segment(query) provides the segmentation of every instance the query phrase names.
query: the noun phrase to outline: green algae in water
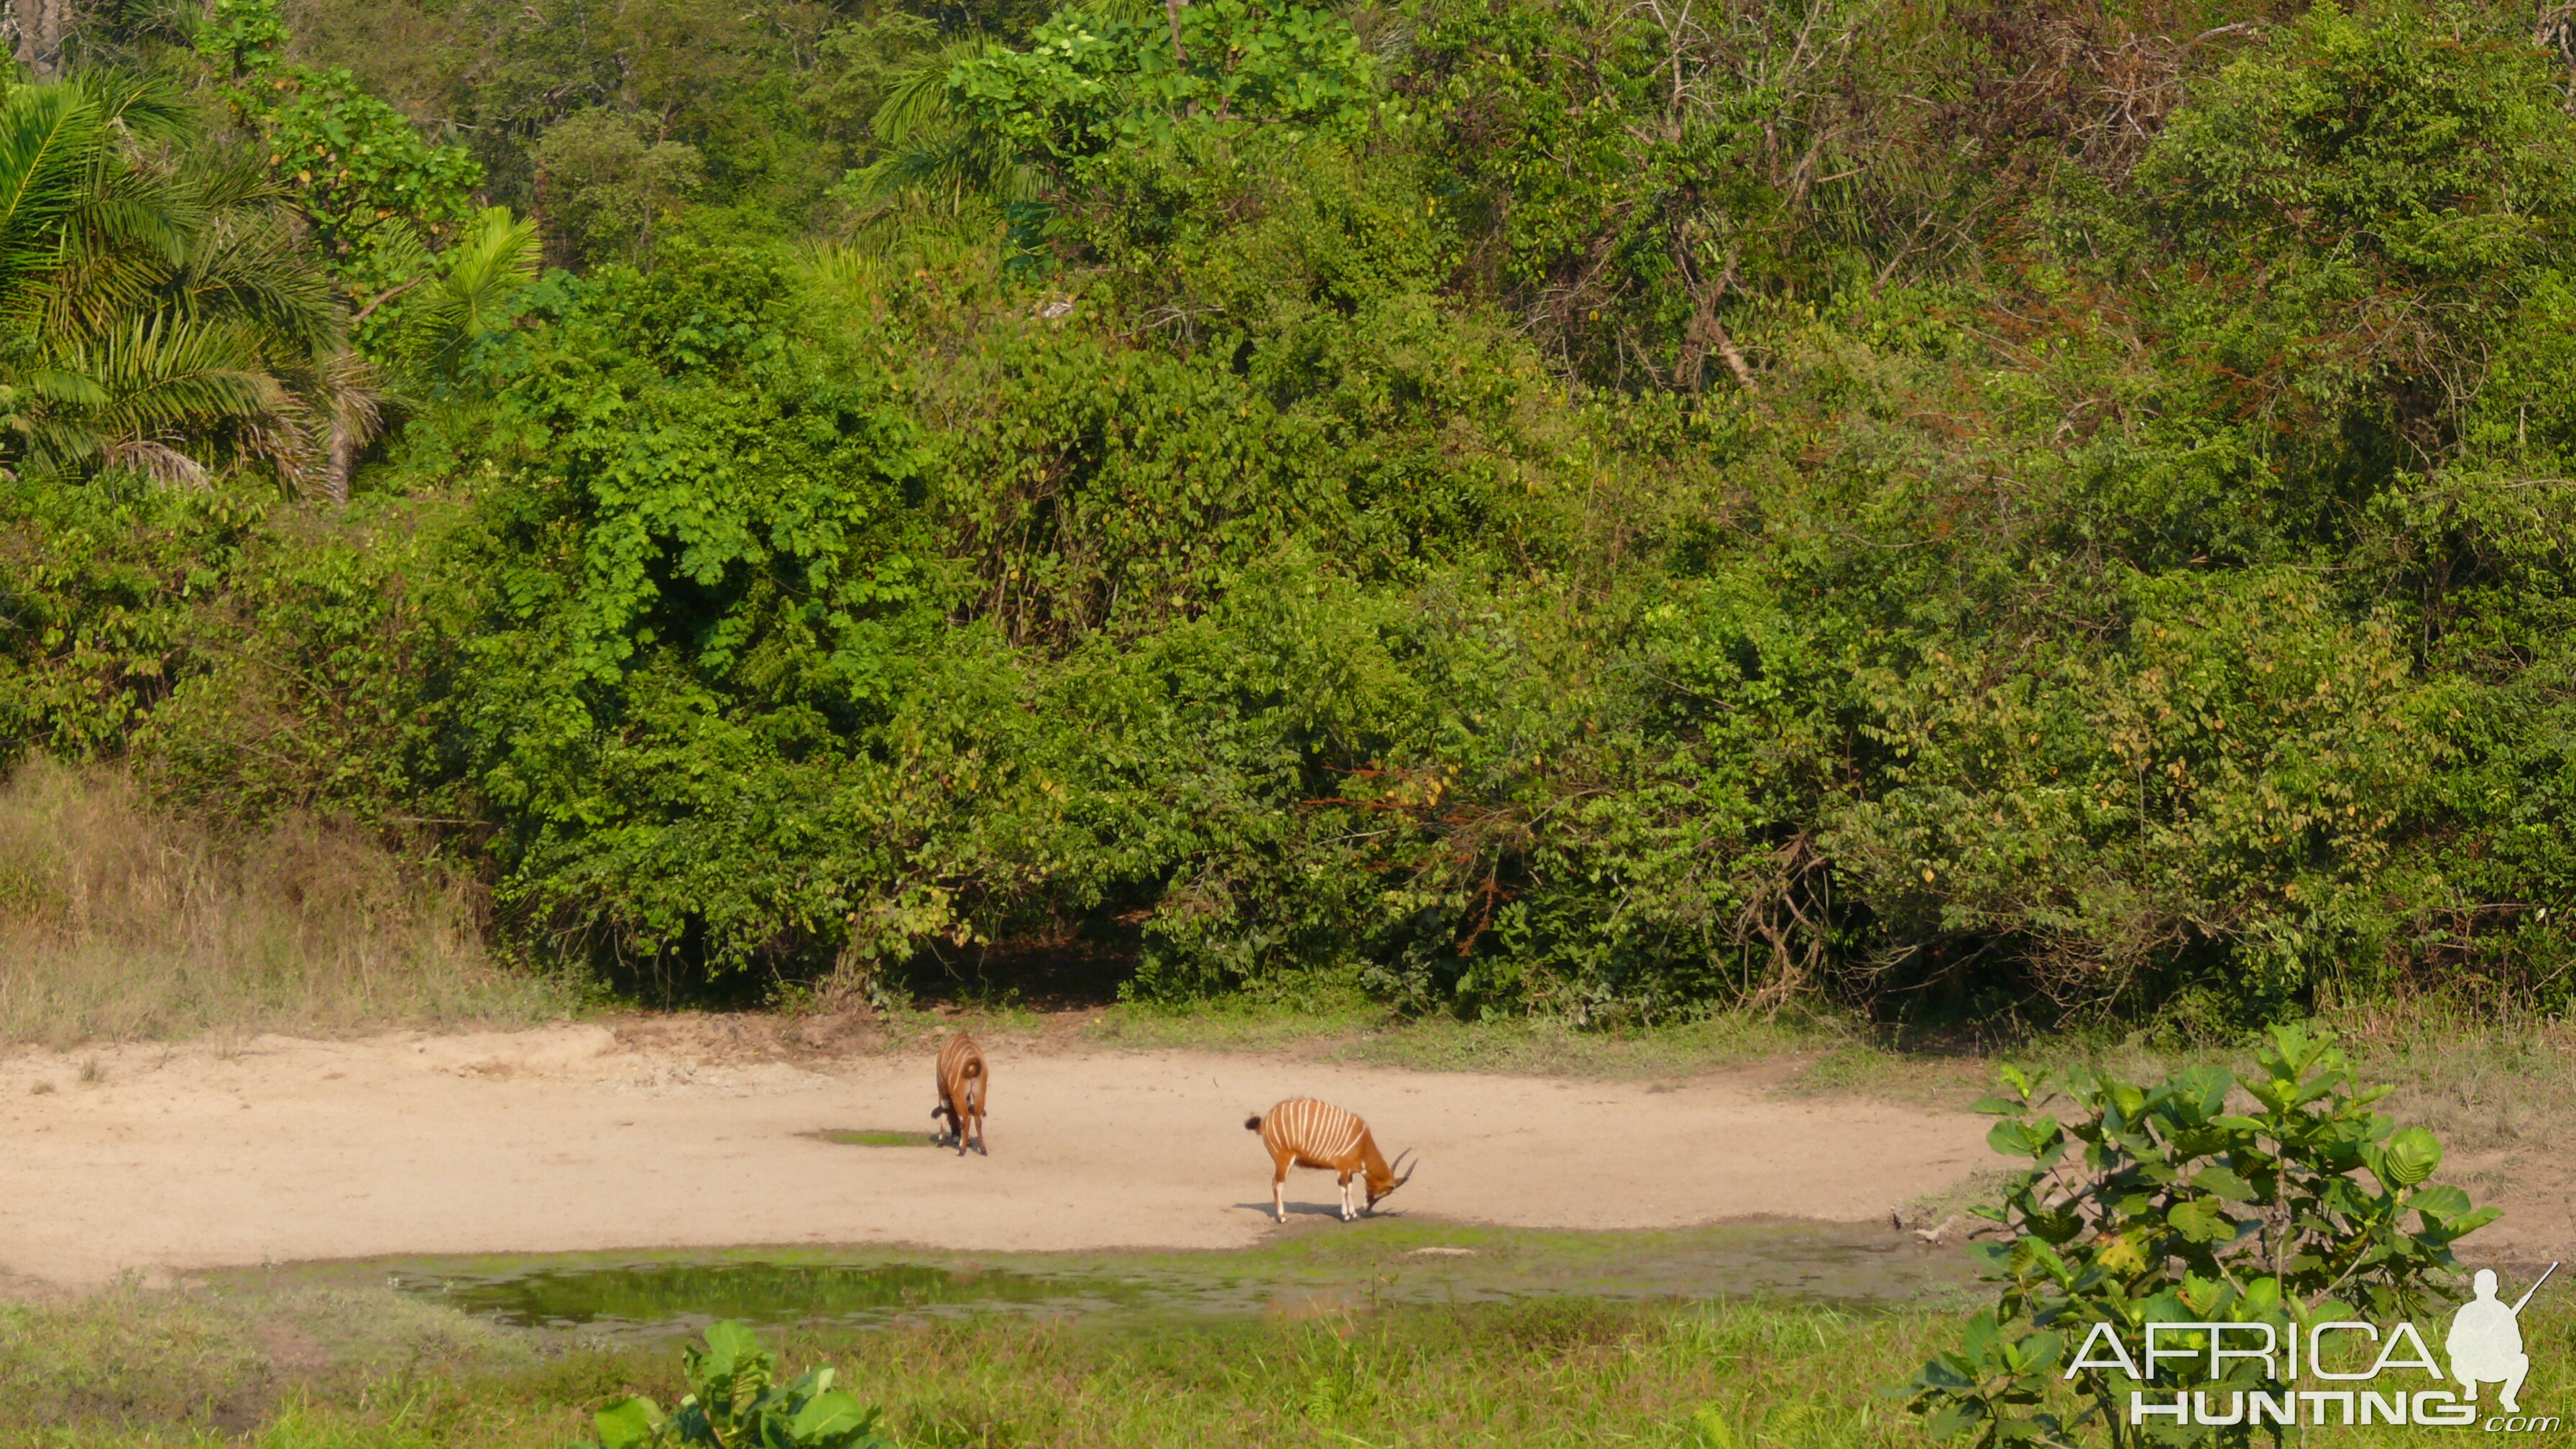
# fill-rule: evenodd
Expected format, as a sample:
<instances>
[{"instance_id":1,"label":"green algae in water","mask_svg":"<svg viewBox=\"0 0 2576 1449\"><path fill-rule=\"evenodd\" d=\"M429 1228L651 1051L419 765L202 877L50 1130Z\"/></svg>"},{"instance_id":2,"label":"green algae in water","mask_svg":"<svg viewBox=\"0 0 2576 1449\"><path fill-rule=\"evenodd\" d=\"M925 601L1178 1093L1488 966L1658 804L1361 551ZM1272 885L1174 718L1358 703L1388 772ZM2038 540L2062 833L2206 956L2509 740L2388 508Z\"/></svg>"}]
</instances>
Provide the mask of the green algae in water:
<instances>
[{"instance_id":1,"label":"green algae in water","mask_svg":"<svg viewBox=\"0 0 2576 1449\"><path fill-rule=\"evenodd\" d=\"M929 1132L891 1129L827 1129L805 1134L814 1139L838 1145L877 1147L914 1147L939 1145L936 1137Z\"/></svg>"},{"instance_id":2,"label":"green algae in water","mask_svg":"<svg viewBox=\"0 0 2576 1449\"><path fill-rule=\"evenodd\" d=\"M1400 1306L1563 1298L1682 1301L1753 1297L1863 1308L1930 1301L1956 1293L1969 1274L1959 1249L1931 1250L1887 1230L1803 1223L1746 1223L1664 1232L1550 1233L1382 1220L1300 1233L1252 1249L1228 1252L1029 1254L970 1259L861 1250L773 1249L338 1265L307 1265L314 1274L371 1273L401 1289L501 1323L623 1337L692 1332L722 1317L774 1328L804 1323L865 1327L992 1315L1079 1319L1087 1328L1144 1328L1176 1321L1308 1317Z\"/></svg>"},{"instance_id":3,"label":"green algae in water","mask_svg":"<svg viewBox=\"0 0 2576 1449\"><path fill-rule=\"evenodd\" d=\"M880 1327L906 1318L947 1317L1001 1310L1069 1317L1131 1306L1138 1295L1114 1282L906 1262L848 1263L709 1259L612 1264L593 1262L492 1273L393 1273L393 1286L482 1317L517 1326L622 1331L699 1328L718 1319L737 1319L763 1327L813 1322Z\"/></svg>"}]
</instances>

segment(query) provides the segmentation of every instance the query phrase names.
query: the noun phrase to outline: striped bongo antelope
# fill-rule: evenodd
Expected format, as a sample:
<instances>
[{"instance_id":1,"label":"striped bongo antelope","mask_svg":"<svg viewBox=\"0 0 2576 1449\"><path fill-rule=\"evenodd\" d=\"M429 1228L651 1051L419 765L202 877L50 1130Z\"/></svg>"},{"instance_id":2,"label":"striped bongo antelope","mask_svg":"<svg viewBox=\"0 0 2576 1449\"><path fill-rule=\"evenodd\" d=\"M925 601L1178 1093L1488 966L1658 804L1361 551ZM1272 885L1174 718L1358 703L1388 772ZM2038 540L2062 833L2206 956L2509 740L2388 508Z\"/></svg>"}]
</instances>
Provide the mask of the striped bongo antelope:
<instances>
[{"instance_id":1,"label":"striped bongo antelope","mask_svg":"<svg viewBox=\"0 0 2576 1449\"><path fill-rule=\"evenodd\" d=\"M1275 1105L1267 1115L1247 1118L1246 1129L1258 1132L1274 1163L1274 1216L1285 1223L1284 1182L1292 1165L1337 1172L1341 1189L1341 1218L1353 1221L1363 1209L1354 1208L1352 1186L1355 1173L1363 1176L1367 1211L1374 1211L1374 1204L1410 1180L1411 1170L1398 1177L1381 1153L1364 1121L1349 1111L1312 1099L1287 1099Z\"/></svg>"},{"instance_id":2,"label":"striped bongo antelope","mask_svg":"<svg viewBox=\"0 0 2576 1449\"><path fill-rule=\"evenodd\" d=\"M971 1118L975 1150L986 1156L983 1127L990 1076L982 1052L970 1036L961 1032L952 1036L942 1047L935 1066L938 1101L931 1114L935 1120L946 1117L949 1130L936 1139L943 1146L953 1141L961 1157L968 1148L967 1124Z\"/></svg>"}]
</instances>

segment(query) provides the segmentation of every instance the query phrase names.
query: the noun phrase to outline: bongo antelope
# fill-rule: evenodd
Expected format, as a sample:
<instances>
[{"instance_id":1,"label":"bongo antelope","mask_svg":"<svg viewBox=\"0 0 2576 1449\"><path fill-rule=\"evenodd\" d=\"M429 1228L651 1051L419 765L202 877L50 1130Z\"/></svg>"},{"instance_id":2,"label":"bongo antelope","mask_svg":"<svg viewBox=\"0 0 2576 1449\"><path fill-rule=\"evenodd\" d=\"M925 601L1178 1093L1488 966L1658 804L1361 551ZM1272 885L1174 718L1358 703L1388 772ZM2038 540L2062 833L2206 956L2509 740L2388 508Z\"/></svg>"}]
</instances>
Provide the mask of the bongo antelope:
<instances>
[{"instance_id":1,"label":"bongo antelope","mask_svg":"<svg viewBox=\"0 0 2576 1449\"><path fill-rule=\"evenodd\" d=\"M944 1044L938 1056L935 1071L938 1100L931 1113L934 1120L946 1118L949 1130L933 1139L942 1146L953 1142L962 1157L967 1149L970 1118L975 1151L989 1156L984 1144L984 1120L990 1075L982 1053L969 1034L957 1033Z\"/></svg>"},{"instance_id":2,"label":"bongo antelope","mask_svg":"<svg viewBox=\"0 0 2576 1449\"><path fill-rule=\"evenodd\" d=\"M1245 1128L1258 1132L1274 1163L1274 1217L1285 1223L1284 1183L1291 1165L1335 1171L1341 1184L1341 1219L1351 1221L1410 1180L1411 1170L1399 1178L1383 1156L1364 1121L1351 1112L1311 1099L1289 1099L1276 1104L1267 1115L1250 1117ZM1354 1207L1352 1186L1355 1173L1364 1177L1365 1208Z\"/></svg>"}]
</instances>

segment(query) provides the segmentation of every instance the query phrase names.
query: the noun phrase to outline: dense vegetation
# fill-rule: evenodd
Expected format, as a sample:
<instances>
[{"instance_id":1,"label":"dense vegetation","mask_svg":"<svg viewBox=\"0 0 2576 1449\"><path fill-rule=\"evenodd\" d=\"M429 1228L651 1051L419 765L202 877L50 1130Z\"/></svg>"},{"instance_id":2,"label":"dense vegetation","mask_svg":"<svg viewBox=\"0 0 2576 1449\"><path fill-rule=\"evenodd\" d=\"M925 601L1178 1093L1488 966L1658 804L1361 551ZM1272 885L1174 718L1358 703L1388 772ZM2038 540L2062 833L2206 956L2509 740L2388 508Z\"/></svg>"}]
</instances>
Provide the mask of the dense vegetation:
<instances>
[{"instance_id":1,"label":"dense vegetation","mask_svg":"<svg viewBox=\"0 0 2576 1449\"><path fill-rule=\"evenodd\" d=\"M1630 1020L1823 993L1888 1011L2169 1012L2214 1024L2395 990L2563 1003L2576 887L2576 481L2576 24L2523 6L2072 0L1356 3L715 0L221 0L92 5L0 98L0 757L123 757L176 806L240 824L333 814L482 871L505 949L662 982L823 978L863 987L998 949L1108 954L1140 997L1359 988L1408 1010Z\"/></svg>"}]
</instances>

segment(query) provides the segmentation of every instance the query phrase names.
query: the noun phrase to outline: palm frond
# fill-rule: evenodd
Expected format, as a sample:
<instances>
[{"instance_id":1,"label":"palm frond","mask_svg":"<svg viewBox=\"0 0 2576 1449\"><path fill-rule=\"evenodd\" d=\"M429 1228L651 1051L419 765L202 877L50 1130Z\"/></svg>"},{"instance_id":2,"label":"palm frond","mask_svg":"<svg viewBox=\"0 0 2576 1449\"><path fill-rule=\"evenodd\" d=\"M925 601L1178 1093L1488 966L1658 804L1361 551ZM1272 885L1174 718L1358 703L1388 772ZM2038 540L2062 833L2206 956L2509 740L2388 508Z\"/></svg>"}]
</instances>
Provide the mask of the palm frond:
<instances>
[{"instance_id":1,"label":"palm frond","mask_svg":"<svg viewBox=\"0 0 2576 1449\"><path fill-rule=\"evenodd\" d=\"M336 428L364 443L378 436L383 424L384 375L375 364L354 351L341 351L328 355L315 370L315 391Z\"/></svg>"},{"instance_id":2,"label":"palm frond","mask_svg":"<svg viewBox=\"0 0 2576 1449\"><path fill-rule=\"evenodd\" d=\"M808 284L829 291L860 294L886 270L878 256L846 244L810 241L799 247L797 254L798 272Z\"/></svg>"},{"instance_id":3,"label":"palm frond","mask_svg":"<svg viewBox=\"0 0 2576 1449\"><path fill-rule=\"evenodd\" d=\"M97 449L98 460L103 466L128 468L162 484L202 489L211 475L207 466L169 444L155 438L131 437L108 440Z\"/></svg>"},{"instance_id":4,"label":"palm frond","mask_svg":"<svg viewBox=\"0 0 2576 1449\"><path fill-rule=\"evenodd\" d=\"M889 85L872 118L871 130L885 144L899 147L924 131L949 126L962 119L947 84L955 65L996 48L992 42L979 39L960 40L918 57Z\"/></svg>"},{"instance_id":5,"label":"palm frond","mask_svg":"<svg viewBox=\"0 0 2576 1449\"><path fill-rule=\"evenodd\" d=\"M101 177L68 220L68 242L93 250L124 249L148 251L174 264L184 258L191 234L208 220L210 210L170 177L155 173L126 170Z\"/></svg>"},{"instance_id":6,"label":"palm frond","mask_svg":"<svg viewBox=\"0 0 2576 1449\"><path fill-rule=\"evenodd\" d=\"M16 373L10 377L8 385L22 390L31 397L42 401L89 407L103 405L109 400L107 392L95 380L80 372L56 367L34 367Z\"/></svg>"},{"instance_id":7,"label":"palm frond","mask_svg":"<svg viewBox=\"0 0 2576 1449\"><path fill-rule=\"evenodd\" d=\"M425 288L406 319L412 351L435 369L445 369L474 338L510 322L510 298L536 276L541 248L534 219L515 219L506 207L493 207L479 213L440 259L444 273Z\"/></svg>"},{"instance_id":8,"label":"palm frond","mask_svg":"<svg viewBox=\"0 0 2576 1449\"><path fill-rule=\"evenodd\" d=\"M256 341L238 325L189 318L165 311L135 318L120 332L80 342L65 351L61 361L97 382L108 394L107 402L93 410L95 425L106 436L147 436L167 430L256 417L291 406L280 382L262 366Z\"/></svg>"},{"instance_id":9,"label":"palm frond","mask_svg":"<svg viewBox=\"0 0 2576 1449\"><path fill-rule=\"evenodd\" d=\"M157 170L128 164L83 86L68 84L20 90L0 101L0 189L8 197L0 219L0 308L48 335L91 330L150 306L206 214Z\"/></svg>"},{"instance_id":10,"label":"palm frond","mask_svg":"<svg viewBox=\"0 0 2576 1449\"><path fill-rule=\"evenodd\" d=\"M39 86L12 89L0 101L0 306L5 306L26 274L55 264L60 258L67 221L89 200L91 179L104 128L95 106L70 86Z\"/></svg>"},{"instance_id":11,"label":"palm frond","mask_svg":"<svg viewBox=\"0 0 2576 1449\"><path fill-rule=\"evenodd\" d=\"M1004 204L1034 199L1042 188L1035 171L1010 159L987 136L961 125L925 135L849 176L843 193L861 202L885 205L910 197L928 200L936 210L959 214L978 198Z\"/></svg>"},{"instance_id":12,"label":"palm frond","mask_svg":"<svg viewBox=\"0 0 2576 1449\"><path fill-rule=\"evenodd\" d=\"M167 290L177 304L192 316L236 319L253 325L301 350L330 349L344 333L336 297L327 276L301 259L281 218L270 214L237 212L221 215L197 234L186 258L169 281Z\"/></svg>"},{"instance_id":13,"label":"palm frond","mask_svg":"<svg viewBox=\"0 0 2576 1449\"><path fill-rule=\"evenodd\" d=\"M149 72L119 69L86 71L76 74L69 83L87 98L105 124L142 140L169 142L185 141L198 133L200 126L185 94L169 78Z\"/></svg>"},{"instance_id":14,"label":"palm frond","mask_svg":"<svg viewBox=\"0 0 2576 1449\"><path fill-rule=\"evenodd\" d=\"M256 152L239 148L202 146L189 149L172 176L202 207L211 212L291 199L289 189L274 177Z\"/></svg>"},{"instance_id":15,"label":"palm frond","mask_svg":"<svg viewBox=\"0 0 2576 1449\"><path fill-rule=\"evenodd\" d=\"M97 456L106 444L94 431L73 419L47 414L21 414L8 417L9 428L21 437L20 454L36 473L64 473Z\"/></svg>"},{"instance_id":16,"label":"palm frond","mask_svg":"<svg viewBox=\"0 0 2576 1449\"><path fill-rule=\"evenodd\" d=\"M282 471L313 451L309 408L280 382L275 361L338 345L339 310L326 278L300 264L269 189L251 166L190 158L174 160L164 144L188 140L196 131L184 99L164 81L94 72L68 82L0 90L0 334L0 390L9 456L50 472L124 466L165 482L194 485L208 477L208 449L279 459Z\"/></svg>"}]
</instances>

